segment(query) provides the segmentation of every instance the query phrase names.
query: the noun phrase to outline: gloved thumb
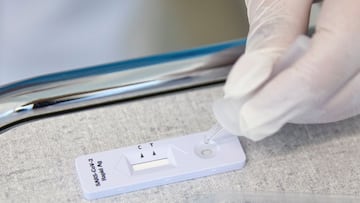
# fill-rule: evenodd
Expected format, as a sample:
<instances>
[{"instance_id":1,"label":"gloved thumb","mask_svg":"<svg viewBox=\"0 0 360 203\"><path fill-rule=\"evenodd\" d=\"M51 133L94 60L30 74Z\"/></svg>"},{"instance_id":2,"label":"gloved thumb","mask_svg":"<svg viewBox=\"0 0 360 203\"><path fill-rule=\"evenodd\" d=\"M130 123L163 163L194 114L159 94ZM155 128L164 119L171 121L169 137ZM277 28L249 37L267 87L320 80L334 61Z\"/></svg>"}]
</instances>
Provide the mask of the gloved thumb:
<instances>
[{"instance_id":1,"label":"gloved thumb","mask_svg":"<svg viewBox=\"0 0 360 203\"><path fill-rule=\"evenodd\" d=\"M250 94L248 99L236 97L232 97L228 98L220 99L214 102L213 107L213 111L219 123L226 129L233 134L245 136L249 136L247 131L249 126L249 121L253 123L262 122L261 120L266 117L259 115L259 113L249 112L243 112L242 109L243 105L249 101L254 96ZM274 77L285 69L290 66L305 53L309 46L310 40L307 36L300 35L295 41L281 57L279 61L275 64L272 70L273 71L268 74L272 76L270 78ZM257 133L262 136L250 136L251 139L256 140L261 139L263 135L269 135L269 129L265 129L265 132ZM243 115L241 118L240 111L247 115L245 120ZM274 129L280 129L275 124ZM269 101L266 98L265 102ZM254 77L258 77L255 74ZM257 116L250 116L255 115Z\"/></svg>"},{"instance_id":2,"label":"gloved thumb","mask_svg":"<svg viewBox=\"0 0 360 203\"><path fill-rule=\"evenodd\" d=\"M224 88L225 98L236 98L240 100L245 100L255 91L271 77L274 72L274 65L283 53L296 38L298 36L306 31L308 23L308 16L312 2L311 0L299 1L277 0L246 0L249 23L250 26L245 53L235 64L228 77Z\"/></svg>"}]
</instances>

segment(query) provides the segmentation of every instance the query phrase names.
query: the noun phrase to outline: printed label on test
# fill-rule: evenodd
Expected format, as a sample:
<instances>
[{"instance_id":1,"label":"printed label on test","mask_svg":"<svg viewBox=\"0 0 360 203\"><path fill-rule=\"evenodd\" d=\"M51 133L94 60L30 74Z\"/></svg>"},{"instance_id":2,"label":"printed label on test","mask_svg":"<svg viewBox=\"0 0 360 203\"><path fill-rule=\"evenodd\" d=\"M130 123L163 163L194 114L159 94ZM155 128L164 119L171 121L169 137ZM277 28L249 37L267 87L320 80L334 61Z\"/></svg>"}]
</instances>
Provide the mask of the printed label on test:
<instances>
[{"instance_id":1,"label":"printed label on test","mask_svg":"<svg viewBox=\"0 0 360 203\"><path fill-rule=\"evenodd\" d=\"M95 199L152 187L201 177L234 170L240 169L244 166L246 158L240 143L238 137L225 132L207 144L203 143L206 132L146 143L118 149L81 156L76 159L75 163L80 182L85 198L90 199Z\"/></svg>"}]
</instances>

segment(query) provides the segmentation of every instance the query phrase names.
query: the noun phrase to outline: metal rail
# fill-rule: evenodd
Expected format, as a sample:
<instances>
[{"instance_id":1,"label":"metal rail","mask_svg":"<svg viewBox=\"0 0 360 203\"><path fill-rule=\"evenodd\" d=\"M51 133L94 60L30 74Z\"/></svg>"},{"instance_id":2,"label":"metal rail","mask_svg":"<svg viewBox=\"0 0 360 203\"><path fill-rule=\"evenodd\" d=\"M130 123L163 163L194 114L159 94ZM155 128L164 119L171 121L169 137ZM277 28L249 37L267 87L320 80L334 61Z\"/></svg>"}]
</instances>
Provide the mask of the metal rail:
<instances>
[{"instance_id":1,"label":"metal rail","mask_svg":"<svg viewBox=\"0 0 360 203\"><path fill-rule=\"evenodd\" d=\"M245 40L238 40L215 45L160 55L81 69L42 76L21 81L0 87L0 133L18 124L24 123L35 118L51 116L55 113L62 113L71 110L83 109L112 102L136 98L208 84L224 81L232 65L239 56L243 53L245 45Z\"/></svg>"}]
</instances>

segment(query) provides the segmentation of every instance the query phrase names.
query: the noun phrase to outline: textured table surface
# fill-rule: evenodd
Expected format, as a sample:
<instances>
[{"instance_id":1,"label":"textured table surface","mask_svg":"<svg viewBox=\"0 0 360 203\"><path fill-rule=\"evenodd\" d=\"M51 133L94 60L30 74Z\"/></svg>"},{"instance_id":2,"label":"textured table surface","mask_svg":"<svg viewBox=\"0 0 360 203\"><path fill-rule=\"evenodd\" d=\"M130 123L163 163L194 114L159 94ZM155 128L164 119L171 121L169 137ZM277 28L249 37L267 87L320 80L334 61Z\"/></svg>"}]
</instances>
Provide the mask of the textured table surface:
<instances>
[{"instance_id":1,"label":"textured table surface","mask_svg":"<svg viewBox=\"0 0 360 203\"><path fill-rule=\"evenodd\" d=\"M220 86L215 86L148 98L45 119L32 122L12 129L0 135L0 161L1 165L0 176L0 202L22 202L26 201L37 202L87 202L83 199L75 171L74 160L78 155L97 152L180 135L207 130L214 122L211 112L211 104L214 99L221 96L221 90ZM204 196L218 194L225 192L281 192L344 195L351 195L360 196L360 116L345 121L324 125L288 125L275 135L257 143L241 138L241 141L247 156L247 164L242 170L154 188L98 200L100 202L160 202L186 202L199 200Z\"/></svg>"}]
</instances>

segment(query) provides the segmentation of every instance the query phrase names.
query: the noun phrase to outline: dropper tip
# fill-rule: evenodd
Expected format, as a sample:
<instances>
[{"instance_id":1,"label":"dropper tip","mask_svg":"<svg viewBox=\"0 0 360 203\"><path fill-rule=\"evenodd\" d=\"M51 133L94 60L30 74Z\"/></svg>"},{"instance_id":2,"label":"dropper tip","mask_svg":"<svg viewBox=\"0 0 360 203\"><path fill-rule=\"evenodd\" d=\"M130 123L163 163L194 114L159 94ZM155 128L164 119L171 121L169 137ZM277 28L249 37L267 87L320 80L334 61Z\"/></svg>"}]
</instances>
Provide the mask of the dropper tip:
<instances>
[{"instance_id":1,"label":"dropper tip","mask_svg":"<svg viewBox=\"0 0 360 203\"><path fill-rule=\"evenodd\" d=\"M210 130L208 131L204 137L204 143L206 144L210 144L210 141L220 133L223 129L223 128L220 124L216 123L216 124L212 126Z\"/></svg>"}]
</instances>

